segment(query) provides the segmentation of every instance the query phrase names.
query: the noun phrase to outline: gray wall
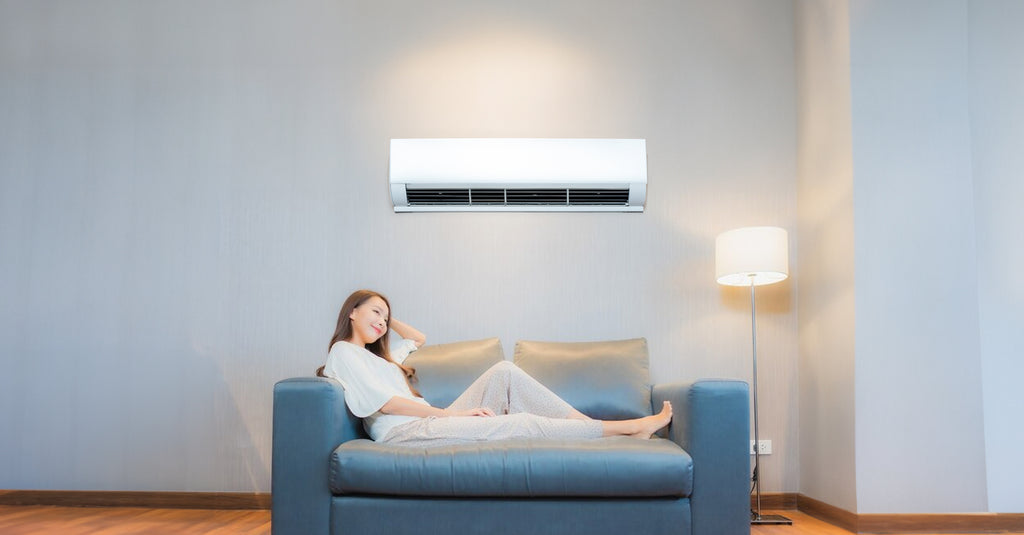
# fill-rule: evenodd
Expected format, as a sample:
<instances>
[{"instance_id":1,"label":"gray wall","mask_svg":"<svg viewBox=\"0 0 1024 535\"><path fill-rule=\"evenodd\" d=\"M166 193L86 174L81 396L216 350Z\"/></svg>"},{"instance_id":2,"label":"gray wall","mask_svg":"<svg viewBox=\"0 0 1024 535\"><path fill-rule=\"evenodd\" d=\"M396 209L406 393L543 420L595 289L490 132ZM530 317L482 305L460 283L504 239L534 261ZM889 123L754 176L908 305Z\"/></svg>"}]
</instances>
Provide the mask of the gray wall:
<instances>
[{"instance_id":1,"label":"gray wall","mask_svg":"<svg viewBox=\"0 0 1024 535\"><path fill-rule=\"evenodd\" d=\"M974 222L968 94L968 16L966 0L902 0L895 2L857 2L851 5L850 43L856 263L856 420L858 511L868 513L918 513L987 510Z\"/></svg>"},{"instance_id":2,"label":"gray wall","mask_svg":"<svg viewBox=\"0 0 1024 535\"><path fill-rule=\"evenodd\" d=\"M1024 71L1020 53L1024 48L1024 35L1020 30L1024 21L1024 3L1014 0L989 0L970 3L970 97L976 240L978 264L978 293L985 419L984 418L989 510L995 512L1024 512L1024 495L1018 486L1024 472L1021 467L1019 445L1024 443L1024 428L1020 424L1024 401L1019 385L1024 369L1019 333L1021 320L1024 316L1024 279L1016 275L1024 271L1024 240L1020 237L1024 224L1024 212L1019 208L1024 195L1024 154L1020 149L1024 134Z\"/></svg>"},{"instance_id":3,"label":"gray wall","mask_svg":"<svg viewBox=\"0 0 1024 535\"><path fill-rule=\"evenodd\" d=\"M749 312L745 294L714 285L714 235L739 225L770 224L796 229L796 160L793 13L790 1L340 2L110 2L5 2L0 5L0 326L0 430L0 488L214 491L269 491L271 385L284 377L308 374L322 361L341 300L356 287L376 287L391 296L395 315L425 330L433 343L500 335L509 355L515 339L586 340L647 336L655 382L722 376L750 379ZM386 188L387 141L394 137L640 137L648 140L650 182L647 212L642 214L393 214ZM798 490L795 281L759 292L759 333L763 437L774 440L775 454L765 460L764 490Z\"/></svg>"},{"instance_id":4,"label":"gray wall","mask_svg":"<svg viewBox=\"0 0 1024 535\"><path fill-rule=\"evenodd\" d=\"M853 170L851 111L849 9L846 2L824 2L817 0L796 1L797 27L798 132L799 293L799 331L800 493L848 511L857 511L857 491L855 433L855 276Z\"/></svg>"}]
</instances>

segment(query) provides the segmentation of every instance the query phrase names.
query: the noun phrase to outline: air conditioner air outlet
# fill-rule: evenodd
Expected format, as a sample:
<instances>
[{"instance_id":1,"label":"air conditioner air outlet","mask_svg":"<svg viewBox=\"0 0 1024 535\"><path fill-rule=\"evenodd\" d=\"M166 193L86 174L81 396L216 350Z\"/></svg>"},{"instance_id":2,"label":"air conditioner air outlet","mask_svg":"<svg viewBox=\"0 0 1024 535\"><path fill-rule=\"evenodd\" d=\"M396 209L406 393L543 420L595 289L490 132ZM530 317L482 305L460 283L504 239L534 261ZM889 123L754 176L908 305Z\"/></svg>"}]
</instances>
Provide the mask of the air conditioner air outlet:
<instances>
[{"instance_id":1,"label":"air conditioner air outlet","mask_svg":"<svg viewBox=\"0 0 1024 535\"><path fill-rule=\"evenodd\" d=\"M531 205L544 206L558 205L577 206L628 206L629 189L555 189L551 188L541 189L532 188L526 189L488 189L422 188L406 188L406 195L409 206L527 206Z\"/></svg>"}]
</instances>

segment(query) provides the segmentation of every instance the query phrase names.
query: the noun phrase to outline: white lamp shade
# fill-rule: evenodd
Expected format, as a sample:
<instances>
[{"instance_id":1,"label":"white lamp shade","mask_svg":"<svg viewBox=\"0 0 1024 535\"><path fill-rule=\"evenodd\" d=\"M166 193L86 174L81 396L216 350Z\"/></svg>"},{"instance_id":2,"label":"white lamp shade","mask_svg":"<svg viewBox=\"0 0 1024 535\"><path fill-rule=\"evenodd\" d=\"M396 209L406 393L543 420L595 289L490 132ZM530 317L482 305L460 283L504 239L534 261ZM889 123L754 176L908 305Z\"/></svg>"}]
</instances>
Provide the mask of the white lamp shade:
<instances>
[{"instance_id":1,"label":"white lamp shade","mask_svg":"<svg viewBox=\"0 0 1024 535\"><path fill-rule=\"evenodd\" d=\"M784 280L788 275L788 239L786 230L776 227L746 227L724 232L716 238L716 277L719 284L733 286L767 285Z\"/></svg>"}]
</instances>

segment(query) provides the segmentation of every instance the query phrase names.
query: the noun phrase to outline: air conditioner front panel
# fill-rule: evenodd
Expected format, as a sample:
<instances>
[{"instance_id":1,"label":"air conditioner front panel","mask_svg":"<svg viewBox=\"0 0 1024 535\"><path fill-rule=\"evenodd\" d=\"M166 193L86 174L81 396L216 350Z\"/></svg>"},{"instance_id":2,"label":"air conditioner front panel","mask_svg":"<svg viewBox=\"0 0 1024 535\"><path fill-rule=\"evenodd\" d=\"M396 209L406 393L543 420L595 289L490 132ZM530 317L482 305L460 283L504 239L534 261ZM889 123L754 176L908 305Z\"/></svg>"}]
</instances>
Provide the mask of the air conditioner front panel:
<instances>
[{"instance_id":1,"label":"air conditioner front panel","mask_svg":"<svg viewBox=\"0 0 1024 535\"><path fill-rule=\"evenodd\" d=\"M642 211L646 195L646 152L644 140L628 139L392 139L389 168L392 197L396 211Z\"/></svg>"}]
</instances>

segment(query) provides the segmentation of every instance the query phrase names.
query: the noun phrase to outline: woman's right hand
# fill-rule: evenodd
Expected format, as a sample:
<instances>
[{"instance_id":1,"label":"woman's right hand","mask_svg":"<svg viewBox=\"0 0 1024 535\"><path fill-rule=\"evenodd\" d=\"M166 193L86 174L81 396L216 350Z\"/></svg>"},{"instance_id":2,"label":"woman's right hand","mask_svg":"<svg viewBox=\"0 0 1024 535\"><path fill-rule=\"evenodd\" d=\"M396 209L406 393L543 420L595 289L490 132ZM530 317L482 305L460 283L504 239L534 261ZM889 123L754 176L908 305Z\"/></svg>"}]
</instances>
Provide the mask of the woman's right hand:
<instances>
[{"instance_id":1,"label":"woman's right hand","mask_svg":"<svg viewBox=\"0 0 1024 535\"><path fill-rule=\"evenodd\" d=\"M490 417L495 416L493 411L484 407L479 407L461 411L453 411L445 410L446 416L473 416Z\"/></svg>"}]
</instances>

